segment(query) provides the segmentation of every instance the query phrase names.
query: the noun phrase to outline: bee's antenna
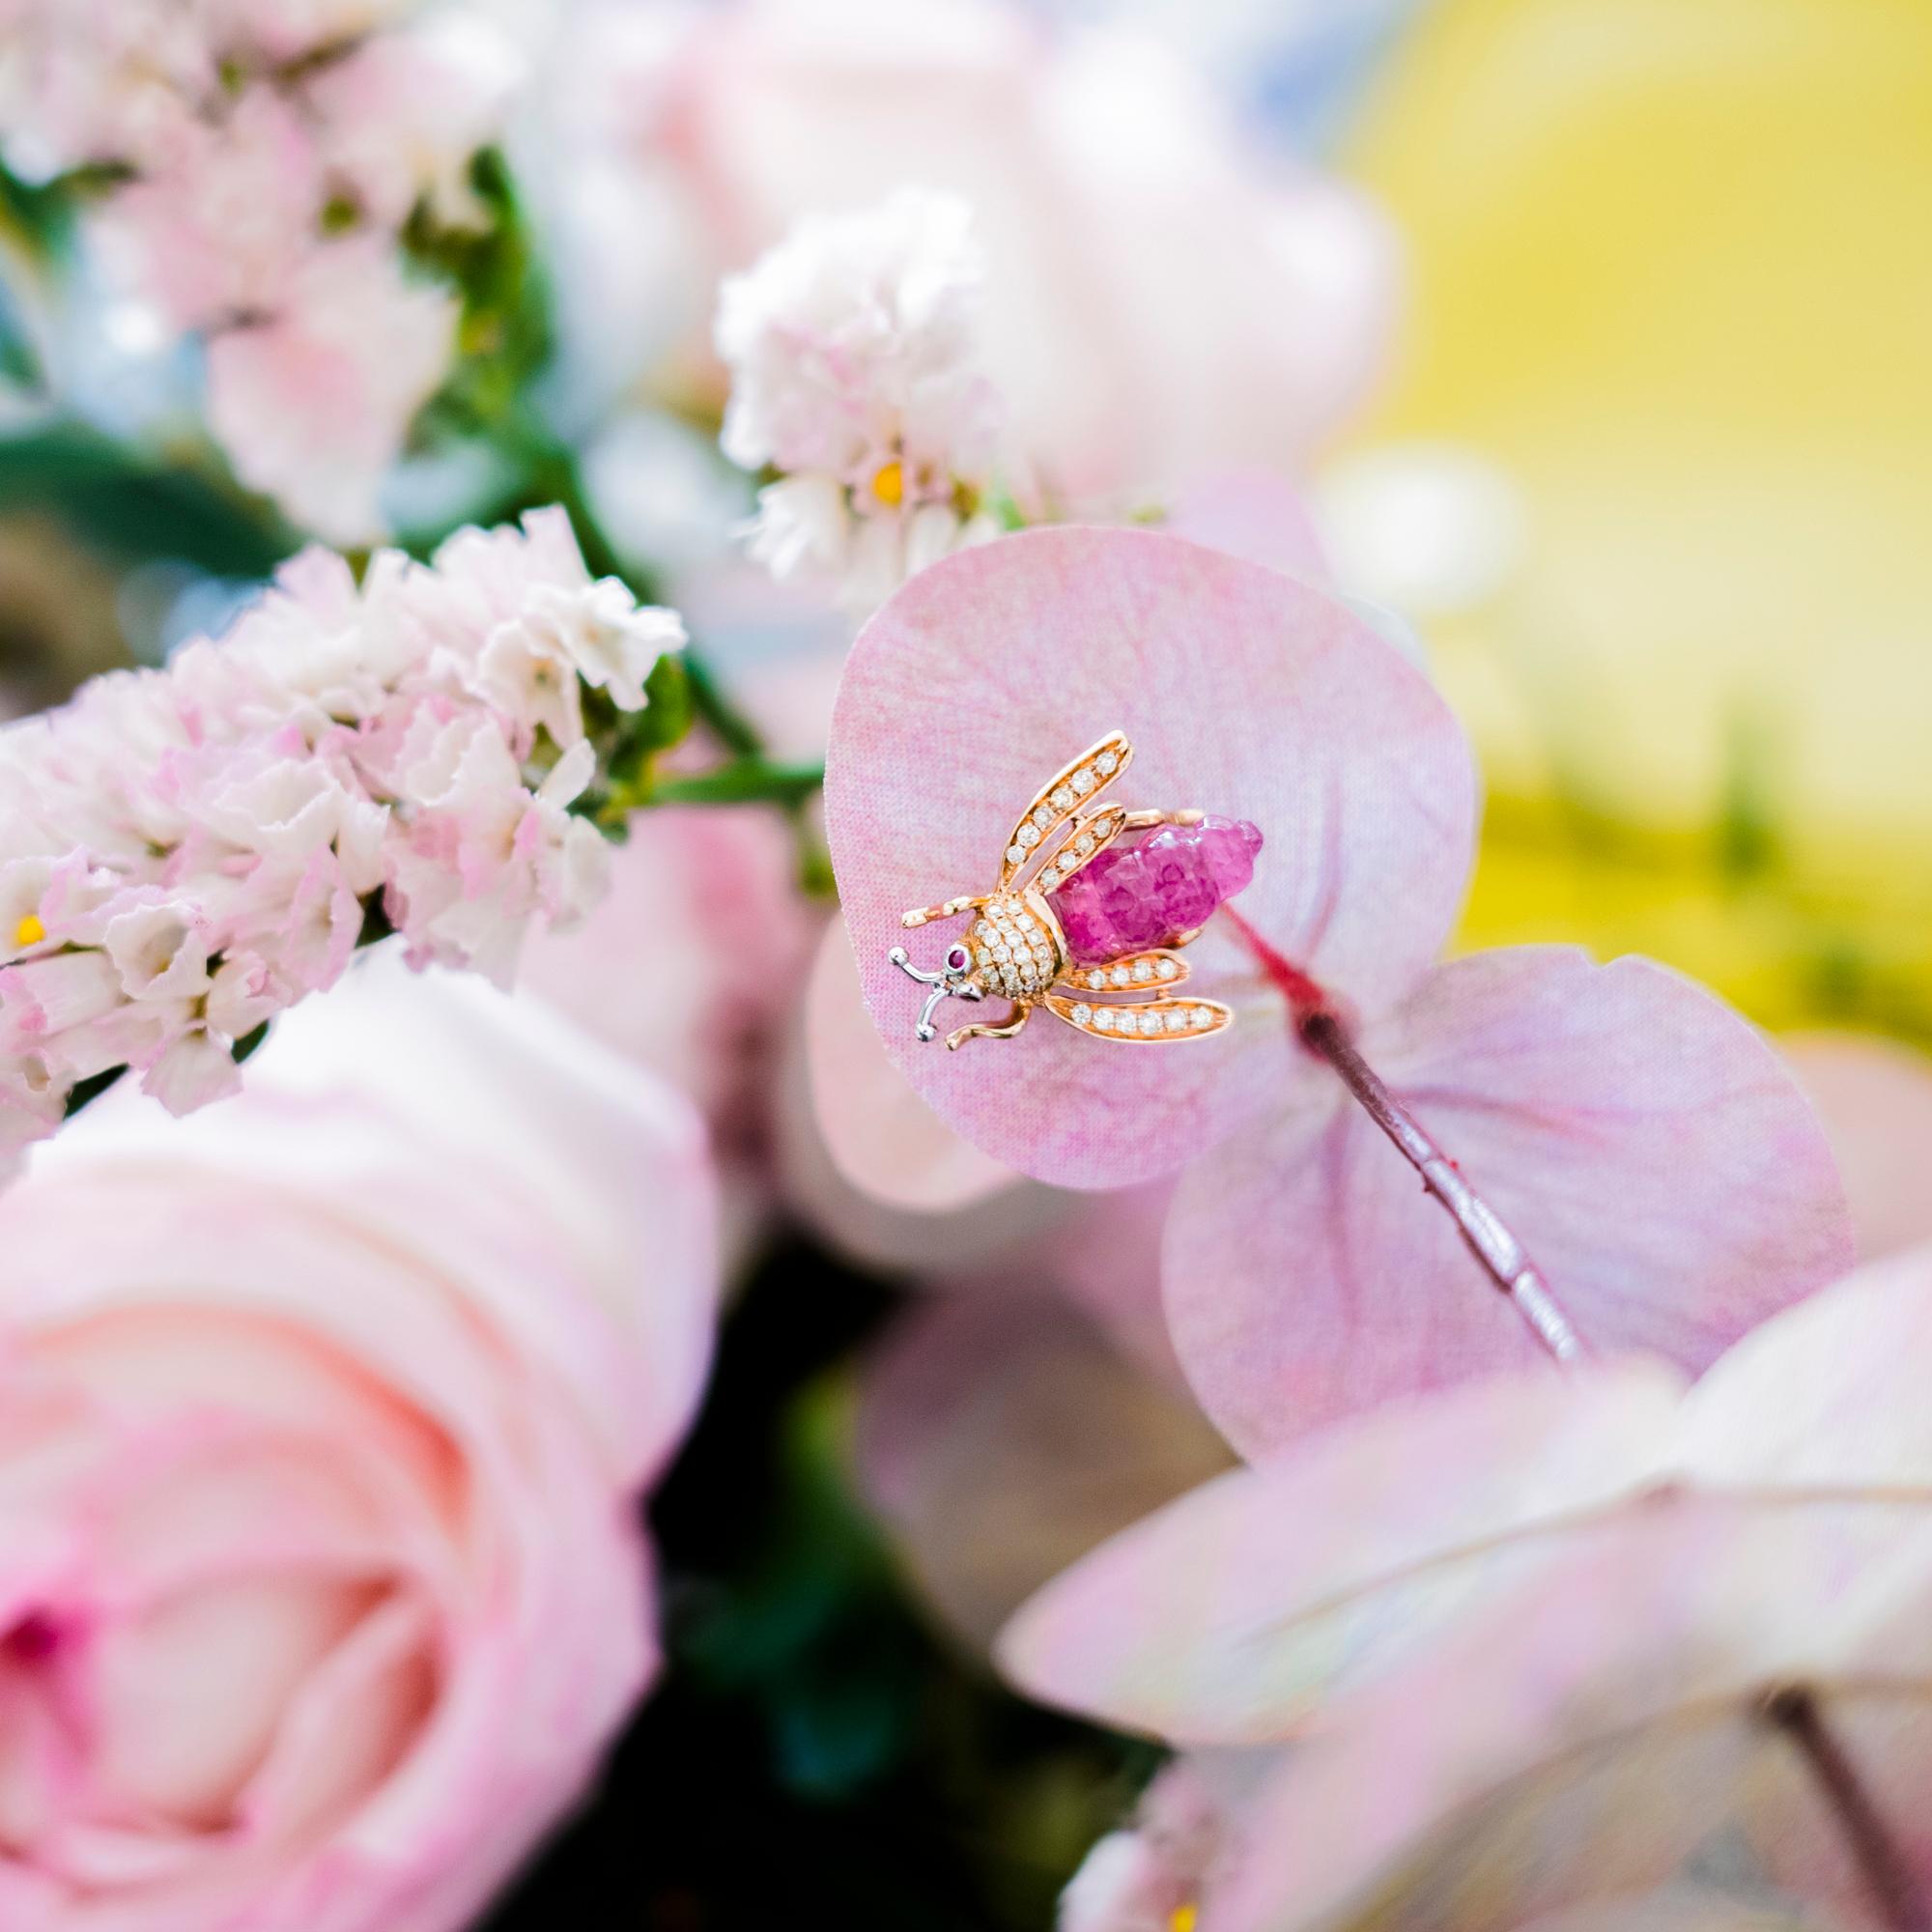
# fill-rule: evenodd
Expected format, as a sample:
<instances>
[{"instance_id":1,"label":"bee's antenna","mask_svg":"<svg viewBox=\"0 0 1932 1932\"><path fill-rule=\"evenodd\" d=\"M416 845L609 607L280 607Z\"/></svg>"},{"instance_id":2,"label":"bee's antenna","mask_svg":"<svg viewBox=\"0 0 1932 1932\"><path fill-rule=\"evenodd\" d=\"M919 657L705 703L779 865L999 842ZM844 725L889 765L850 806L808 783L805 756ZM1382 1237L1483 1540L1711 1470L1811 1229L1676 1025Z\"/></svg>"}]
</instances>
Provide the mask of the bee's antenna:
<instances>
[{"instance_id":1,"label":"bee's antenna","mask_svg":"<svg viewBox=\"0 0 1932 1932\"><path fill-rule=\"evenodd\" d=\"M904 948L895 946L889 952L888 960L913 980L931 988L915 1027L916 1037L928 1042L938 1036L932 1021L934 1012L945 998L954 996L973 1001L982 998L981 989L965 981L971 969L971 957L964 947L955 946L948 952L940 972L924 972L914 967Z\"/></svg>"}]
</instances>

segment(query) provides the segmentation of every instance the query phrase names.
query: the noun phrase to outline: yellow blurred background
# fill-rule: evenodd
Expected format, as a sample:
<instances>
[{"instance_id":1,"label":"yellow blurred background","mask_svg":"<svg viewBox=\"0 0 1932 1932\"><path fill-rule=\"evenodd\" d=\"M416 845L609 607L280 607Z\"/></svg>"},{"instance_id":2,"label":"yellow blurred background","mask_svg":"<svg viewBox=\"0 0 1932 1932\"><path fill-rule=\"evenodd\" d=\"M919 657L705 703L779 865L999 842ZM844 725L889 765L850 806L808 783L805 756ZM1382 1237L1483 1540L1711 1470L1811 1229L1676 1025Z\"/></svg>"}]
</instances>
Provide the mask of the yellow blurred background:
<instances>
[{"instance_id":1,"label":"yellow blurred background","mask_svg":"<svg viewBox=\"0 0 1932 1932\"><path fill-rule=\"evenodd\" d=\"M1389 204L1409 243L1414 287L1395 378L1357 443L1450 442L1492 463L1517 486L1523 534L1510 570L1474 606L1428 626L1439 675L1483 743L1492 818L1465 937L1486 943L1554 937L1652 952L1709 979L1773 1025L1834 1016L1932 1036L1932 6L1925 0L1442 0L1395 41L1340 159Z\"/></svg>"}]
</instances>

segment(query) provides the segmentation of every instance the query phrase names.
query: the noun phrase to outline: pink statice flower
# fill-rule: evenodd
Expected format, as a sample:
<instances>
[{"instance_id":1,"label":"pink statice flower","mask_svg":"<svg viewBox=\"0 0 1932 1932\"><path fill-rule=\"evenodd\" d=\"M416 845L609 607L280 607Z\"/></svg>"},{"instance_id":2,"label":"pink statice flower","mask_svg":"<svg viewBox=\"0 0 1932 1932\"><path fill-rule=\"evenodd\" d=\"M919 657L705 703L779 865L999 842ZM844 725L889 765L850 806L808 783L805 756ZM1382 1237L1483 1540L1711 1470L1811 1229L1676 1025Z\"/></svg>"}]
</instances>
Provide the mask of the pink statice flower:
<instances>
[{"instance_id":1,"label":"pink statice flower","mask_svg":"<svg viewBox=\"0 0 1932 1932\"><path fill-rule=\"evenodd\" d=\"M164 669L118 673L87 685L70 706L0 732L0 897L12 919L0 939L0 1135L11 1149L52 1130L75 1084L126 1065L178 1112L222 1095L239 1082L230 1048L273 1014L337 980L379 905L416 959L470 967L506 981L530 925L581 918L601 893L607 857L600 832L571 809L595 775L596 752L581 728L561 731L551 687L563 681L596 693L614 714L640 709L649 668L684 637L673 612L638 607L618 585L590 579L562 512L534 513L521 528L459 532L427 567L382 553L359 586L340 558L308 552L223 639L189 644ZM490 668L511 652L548 665L550 679L507 683Z\"/></svg>"},{"instance_id":2,"label":"pink statice flower","mask_svg":"<svg viewBox=\"0 0 1932 1932\"><path fill-rule=\"evenodd\" d=\"M382 528L381 487L418 412L444 381L457 337L457 302L446 290L412 277L393 251L368 237L351 237L311 250L285 283L275 308L213 335L206 354L208 421L243 482L277 500L298 525L339 544L359 541Z\"/></svg>"},{"instance_id":3,"label":"pink statice flower","mask_svg":"<svg viewBox=\"0 0 1932 1932\"><path fill-rule=\"evenodd\" d=\"M0 65L0 153L33 172L103 164L128 177L90 208L86 227L110 276L168 328L199 334L207 352L209 426L244 482L271 497L298 523L331 543L368 543L383 534L378 492L421 409L445 379L456 345L454 296L438 281L417 282L406 258L405 230L419 211L439 228L469 226L485 217L468 185L472 158L500 132L520 69L510 42L478 9L427 10L413 0L174 6L17 0Z\"/></svg>"},{"instance_id":4,"label":"pink statice flower","mask_svg":"<svg viewBox=\"0 0 1932 1932\"><path fill-rule=\"evenodd\" d=\"M964 202L906 189L874 209L848 214L809 216L746 271L724 282L715 338L733 381L721 441L727 456L746 469L781 472L761 489L751 539L753 554L781 579L810 565L837 578L841 601L862 611L873 608L908 575L946 554L997 533L998 523L982 506L990 482L997 426L993 394L981 368L977 334L983 270Z\"/></svg>"},{"instance_id":5,"label":"pink statice flower","mask_svg":"<svg viewBox=\"0 0 1932 1932\"><path fill-rule=\"evenodd\" d=\"M1788 1071L1760 1035L1700 987L1644 960L1601 967L1562 948L1496 952L1437 966L1473 860L1476 790L1466 741L1425 676L1345 609L1302 581L1160 533L1072 528L1028 532L947 560L909 582L859 635L839 695L828 765L827 834L869 1007L901 1071L949 1123L1001 1163L1061 1185L1112 1186L1186 1167L1166 1232L1169 1316L1179 1355L1206 1408L1243 1452L1258 1455L1357 1407L1537 1359L1538 1344L1463 1251L1463 1232L1513 1228L1588 1345L1651 1350L1695 1371L1757 1321L1842 1271L1851 1257L1843 1192L1820 1125ZM922 1044L891 950L904 940L901 912L991 886L1013 823L1043 779L1113 728L1135 746L1123 804L1202 809L1259 826L1266 838L1236 926L1220 915L1187 952L1196 981L1234 1009L1234 1025L1205 1037L1127 1048L1059 1026L959 1055ZM1459 1225L1426 1195L1339 1072L1336 1042L1349 1042L1436 1136L1435 1187L1478 1194Z\"/></svg>"}]
</instances>

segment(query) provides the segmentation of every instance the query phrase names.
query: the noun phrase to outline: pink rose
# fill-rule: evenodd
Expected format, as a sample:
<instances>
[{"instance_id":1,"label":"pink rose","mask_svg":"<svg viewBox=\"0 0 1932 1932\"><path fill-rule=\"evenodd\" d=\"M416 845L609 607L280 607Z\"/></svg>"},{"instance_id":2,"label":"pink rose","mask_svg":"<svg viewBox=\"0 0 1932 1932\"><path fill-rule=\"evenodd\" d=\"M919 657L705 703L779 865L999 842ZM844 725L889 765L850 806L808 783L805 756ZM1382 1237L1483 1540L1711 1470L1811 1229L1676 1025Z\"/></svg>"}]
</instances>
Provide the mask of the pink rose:
<instances>
[{"instance_id":1,"label":"pink rose","mask_svg":"<svg viewBox=\"0 0 1932 1932\"><path fill-rule=\"evenodd\" d=\"M555 101L560 260L582 364L607 381L631 376L642 355L658 386L719 396L721 378L701 341L719 275L748 264L808 212L873 207L903 184L963 196L988 256L987 371L1057 485L1071 493L1154 488L1214 464L1297 460L1349 412L1380 366L1398 283L1393 240L1379 215L1350 189L1249 156L1223 112L1183 66L1153 43L1119 32L1051 34L1024 10L994 0L743 0L718 9L645 9L589 0L566 42L568 96ZM688 290L688 314L666 302L674 288Z\"/></svg>"},{"instance_id":2,"label":"pink rose","mask_svg":"<svg viewBox=\"0 0 1932 1932\"><path fill-rule=\"evenodd\" d=\"M0 1297L0 1922L11 1932L438 1932L466 1923L573 1800L656 1666L650 1575L636 1504L689 1419L706 1368L715 1289L715 1189L698 1123L677 1096L599 1053L559 1021L465 979L412 979L384 960L353 972L329 1000L280 1022L243 1098L182 1123L130 1095L99 1102L0 1205L8 1274Z\"/></svg>"}]
</instances>

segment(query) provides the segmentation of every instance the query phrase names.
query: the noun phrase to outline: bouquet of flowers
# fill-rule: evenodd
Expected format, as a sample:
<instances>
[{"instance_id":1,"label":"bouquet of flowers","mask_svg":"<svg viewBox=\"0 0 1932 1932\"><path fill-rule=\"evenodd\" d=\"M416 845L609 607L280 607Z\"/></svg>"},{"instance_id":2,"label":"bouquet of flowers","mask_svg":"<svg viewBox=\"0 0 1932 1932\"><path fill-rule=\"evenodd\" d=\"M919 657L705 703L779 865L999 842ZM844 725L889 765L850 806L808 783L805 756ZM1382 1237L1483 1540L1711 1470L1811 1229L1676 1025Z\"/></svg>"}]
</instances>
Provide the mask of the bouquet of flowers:
<instances>
[{"instance_id":1,"label":"bouquet of flowers","mask_svg":"<svg viewBox=\"0 0 1932 1932\"><path fill-rule=\"evenodd\" d=\"M1421 635L1508 551L1512 486L1452 452L1381 480L1319 460L1384 367L1404 298L1395 225L1365 194L1262 141L1158 39L980 1L0 0L0 607L9 608L0 815L0 1926L24 1932L455 1932L468 1925L765 1926L822 1909L856 1926L1065 1926L1067 1932L1747 1932L1932 1926L1931 1513L1932 1235L1919 1158L1932 1086L1899 1048L1782 1043L1672 965L1463 923L1483 838L1476 751Z\"/></svg>"}]
</instances>

